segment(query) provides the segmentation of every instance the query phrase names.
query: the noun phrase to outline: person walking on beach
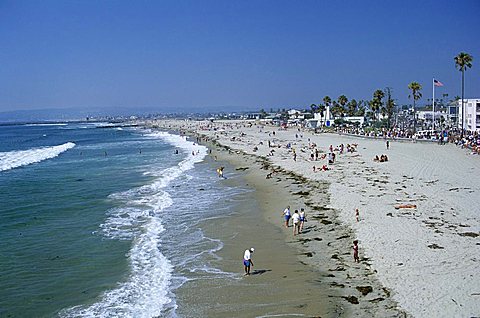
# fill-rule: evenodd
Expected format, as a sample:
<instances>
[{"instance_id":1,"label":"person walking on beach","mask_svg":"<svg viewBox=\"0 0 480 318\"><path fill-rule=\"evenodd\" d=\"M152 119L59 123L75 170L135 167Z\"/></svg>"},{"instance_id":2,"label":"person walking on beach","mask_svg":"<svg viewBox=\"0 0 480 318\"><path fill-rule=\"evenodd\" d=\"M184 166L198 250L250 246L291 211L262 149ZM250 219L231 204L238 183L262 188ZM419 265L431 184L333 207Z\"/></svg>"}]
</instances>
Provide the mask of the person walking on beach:
<instances>
[{"instance_id":1,"label":"person walking on beach","mask_svg":"<svg viewBox=\"0 0 480 318\"><path fill-rule=\"evenodd\" d=\"M390 146L389 140L386 140L386 149L389 150L389 144Z\"/></svg>"},{"instance_id":2,"label":"person walking on beach","mask_svg":"<svg viewBox=\"0 0 480 318\"><path fill-rule=\"evenodd\" d=\"M357 207L355 210L355 213L356 221L359 222L359 211Z\"/></svg>"},{"instance_id":3,"label":"person walking on beach","mask_svg":"<svg viewBox=\"0 0 480 318\"><path fill-rule=\"evenodd\" d=\"M255 253L254 252L254 248L252 246L252 248L245 250L244 255L243 261L245 273L246 277L248 275L250 275L250 268L254 266L253 261L251 258L251 254Z\"/></svg>"},{"instance_id":4,"label":"person walking on beach","mask_svg":"<svg viewBox=\"0 0 480 318\"><path fill-rule=\"evenodd\" d=\"M282 215L284 216L285 222L285 227L288 228L289 226L289 221L291 217L290 208L290 206L287 206L283 212Z\"/></svg>"},{"instance_id":5,"label":"person walking on beach","mask_svg":"<svg viewBox=\"0 0 480 318\"><path fill-rule=\"evenodd\" d=\"M300 234L300 230L299 232L300 226L300 216L297 209L296 211L295 209L293 216L292 214L293 226L293 235Z\"/></svg>"},{"instance_id":6,"label":"person walking on beach","mask_svg":"<svg viewBox=\"0 0 480 318\"><path fill-rule=\"evenodd\" d=\"M306 215L304 209L305 208L301 208L299 215L300 218L299 233L302 233L303 232L304 224L306 221Z\"/></svg>"},{"instance_id":7,"label":"person walking on beach","mask_svg":"<svg viewBox=\"0 0 480 318\"><path fill-rule=\"evenodd\" d=\"M353 243L354 244L353 249L354 262L355 262L359 263L358 246L358 240L354 240Z\"/></svg>"}]
</instances>

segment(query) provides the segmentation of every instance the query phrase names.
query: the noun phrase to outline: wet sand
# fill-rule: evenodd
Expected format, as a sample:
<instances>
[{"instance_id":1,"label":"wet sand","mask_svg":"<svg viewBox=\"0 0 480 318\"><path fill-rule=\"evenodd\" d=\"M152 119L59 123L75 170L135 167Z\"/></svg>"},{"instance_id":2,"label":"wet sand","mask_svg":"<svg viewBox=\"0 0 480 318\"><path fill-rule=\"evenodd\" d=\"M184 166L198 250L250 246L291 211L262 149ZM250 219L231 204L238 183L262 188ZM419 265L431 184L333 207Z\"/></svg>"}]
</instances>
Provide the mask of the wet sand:
<instances>
[{"instance_id":1,"label":"wet sand","mask_svg":"<svg viewBox=\"0 0 480 318\"><path fill-rule=\"evenodd\" d=\"M276 180L285 187L296 182L304 183L300 191L290 190L295 197L302 198L309 208L311 232L303 235L298 250L306 249L309 257L303 258L302 262L332 273L330 287L340 293L339 304L353 310L355 316L411 315L417 317L447 317L460 316L477 317L480 309L479 293L478 249L480 236L478 212L480 201L479 157L451 144L444 146L434 144L391 140L389 150L385 146L385 140L330 134L318 134L292 126L287 130L250 121L197 122L193 121L155 121L150 125L174 128L203 135L241 153L245 153L265 161L269 173L276 171L270 181ZM313 142L323 155L328 152L329 145L333 145L338 159L330 166L326 159L310 160ZM360 240L360 264L352 263L351 247L353 239ZM338 151L340 144L358 144L354 153ZM382 163L373 161L373 156L387 153L391 160ZM331 170L313 172L313 166L320 167L326 163ZM354 208L360 208L360 221L355 220ZM323 200L324 188L321 184L328 184L327 200ZM413 204L414 208L398 208L406 204ZM294 161L293 148L298 156Z\"/></svg>"},{"instance_id":2,"label":"wet sand","mask_svg":"<svg viewBox=\"0 0 480 318\"><path fill-rule=\"evenodd\" d=\"M239 273L234 279L208 279L189 282L177 291L177 297L182 304L187 304L187 307L179 308L179 314L187 316L195 312L200 317L266 317L270 316L285 317L301 315L307 317L328 317L335 304L328 296L325 282L322 282L321 275L316 269L303 265L298 257L299 252L285 241L287 230L281 227L281 213L287 204L292 204L293 198L287 189L276 184L270 185L260 181L265 180L258 165L252 159L229 155L227 150L213 151L212 156L217 156L218 161L212 164L224 165L230 169L248 166L242 173L242 177L235 180L228 179L228 169L224 172L227 178L224 182L243 184L252 187L256 190L239 196L240 202L233 216L208 221L201 225L207 236L220 239L225 245L217 254L220 259L211 264L226 272ZM251 276L243 276L243 266L242 261L244 249L255 247L255 251L252 256L254 263ZM273 217L278 225L271 222Z\"/></svg>"},{"instance_id":3,"label":"wet sand","mask_svg":"<svg viewBox=\"0 0 480 318\"><path fill-rule=\"evenodd\" d=\"M179 303L188 304L178 310L182 316L213 317L334 317L368 316L399 317L404 315L390 298L389 293L374 277L365 257L360 264L353 264L351 248L352 232L338 221L335 211L329 208L328 182L313 182L287 171L278 171L271 179L264 178L271 167L265 159L238 151L232 151L221 145L205 143L213 151L210 157L213 174L215 165L228 167L224 173L228 178L228 168L243 173L240 179L224 181L245 183L256 190L243 196L233 216L206 221L202 226L207 236L219 239L224 242L224 248L217 253L220 258L213 264L225 272L239 273L235 279L207 279L190 281L176 292ZM291 226L287 230L283 224L282 210L288 205L293 209L305 208L309 219L302 234L293 238ZM253 274L244 278L242 260L244 249L255 246ZM213 163L215 156L218 161Z\"/></svg>"}]
</instances>

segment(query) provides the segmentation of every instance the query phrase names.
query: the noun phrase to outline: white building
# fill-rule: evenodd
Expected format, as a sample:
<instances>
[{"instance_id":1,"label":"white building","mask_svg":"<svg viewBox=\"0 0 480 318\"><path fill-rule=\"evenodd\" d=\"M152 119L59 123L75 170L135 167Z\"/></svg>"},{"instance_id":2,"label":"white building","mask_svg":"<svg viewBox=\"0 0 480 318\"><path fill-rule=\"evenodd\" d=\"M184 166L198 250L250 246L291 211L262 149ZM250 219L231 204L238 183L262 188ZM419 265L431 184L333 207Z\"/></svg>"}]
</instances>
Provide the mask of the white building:
<instances>
[{"instance_id":1,"label":"white building","mask_svg":"<svg viewBox=\"0 0 480 318\"><path fill-rule=\"evenodd\" d=\"M333 119L330 112L330 108L328 105L323 113L314 113L314 117L312 121L315 121L315 127L325 126L329 127L333 125Z\"/></svg>"},{"instance_id":2,"label":"white building","mask_svg":"<svg viewBox=\"0 0 480 318\"><path fill-rule=\"evenodd\" d=\"M289 117L296 116L298 116L301 112L302 114L302 111L294 109L290 109L289 111L288 109L288 113Z\"/></svg>"},{"instance_id":3,"label":"white building","mask_svg":"<svg viewBox=\"0 0 480 318\"><path fill-rule=\"evenodd\" d=\"M288 111L289 119L294 120L303 120L309 117L310 114L311 113L298 110L292 109Z\"/></svg>"},{"instance_id":4,"label":"white building","mask_svg":"<svg viewBox=\"0 0 480 318\"><path fill-rule=\"evenodd\" d=\"M432 120L432 111L428 110L426 111L418 111L416 112L417 118L423 120L431 122ZM442 117L446 118L446 114L440 111L435 111L435 120L437 121Z\"/></svg>"},{"instance_id":5,"label":"white building","mask_svg":"<svg viewBox=\"0 0 480 318\"><path fill-rule=\"evenodd\" d=\"M464 128L468 131L476 131L480 132L480 99L464 99L464 106L462 110L462 102L461 98L458 102L459 108L459 123L458 128L462 129L462 117L464 121ZM465 110L465 116L462 116L464 110Z\"/></svg>"},{"instance_id":6,"label":"white building","mask_svg":"<svg viewBox=\"0 0 480 318\"><path fill-rule=\"evenodd\" d=\"M365 121L365 117L361 116L346 116L348 117L344 117L345 122L346 121L353 122L358 122L360 126L364 126L363 125Z\"/></svg>"}]
</instances>

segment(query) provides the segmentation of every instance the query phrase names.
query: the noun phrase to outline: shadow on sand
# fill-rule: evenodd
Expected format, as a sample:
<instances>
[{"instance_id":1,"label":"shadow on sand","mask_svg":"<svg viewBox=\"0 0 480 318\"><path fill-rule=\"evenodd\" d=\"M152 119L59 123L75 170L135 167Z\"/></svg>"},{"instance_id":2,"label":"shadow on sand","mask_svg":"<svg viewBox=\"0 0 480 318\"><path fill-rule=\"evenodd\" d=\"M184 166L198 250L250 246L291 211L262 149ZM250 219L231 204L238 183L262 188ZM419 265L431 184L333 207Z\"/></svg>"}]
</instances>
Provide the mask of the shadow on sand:
<instances>
[{"instance_id":1,"label":"shadow on sand","mask_svg":"<svg viewBox=\"0 0 480 318\"><path fill-rule=\"evenodd\" d=\"M251 273L251 275L261 275L267 272L271 272L271 270L267 269L256 269L258 270L253 270Z\"/></svg>"}]
</instances>

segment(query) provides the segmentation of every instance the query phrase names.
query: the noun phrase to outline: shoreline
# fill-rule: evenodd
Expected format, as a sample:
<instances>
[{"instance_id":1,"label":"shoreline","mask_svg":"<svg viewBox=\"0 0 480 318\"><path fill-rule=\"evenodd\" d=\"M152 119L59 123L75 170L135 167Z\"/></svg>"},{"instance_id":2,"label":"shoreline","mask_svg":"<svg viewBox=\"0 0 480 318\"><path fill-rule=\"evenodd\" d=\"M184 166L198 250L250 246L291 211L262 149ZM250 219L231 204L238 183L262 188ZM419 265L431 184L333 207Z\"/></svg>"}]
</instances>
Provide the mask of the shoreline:
<instances>
[{"instance_id":1,"label":"shoreline","mask_svg":"<svg viewBox=\"0 0 480 318\"><path fill-rule=\"evenodd\" d=\"M328 299L324 282L315 280L318 276L315 270L305 267L297 257L298 250L286 244L283 228L270 222L269 215L281 220L280 211L291 198L287 190L280 185L268 185L257 181L262 180L261 167L254 158L237 154L233 155L221 146L211 144L212 156L216 156L218 161L209 163L226 164L226 182L243 184L256 190L240 196L237 208L231 216L206 222L201 225L207 236L219 239L225 244L216 254L221 258L214 264L220 270L237 274L235 279L227 282L214 280L193 282L189 285L185 284L185 289L196 290L183 302L190 303L194 300L197 305L202 303L202 310L198 316L213 317L266 317L271 316L336 317L335 312L341 312L345 309L336 307L336 303ZM250 247L255 247L253 258L255 265L252 269L252 276L244 277L242 261L243 251ZM229 178L228 169L234 169L241 175L234 180ZM198 295L198 290L206 290L205 295ZM278 192L282 194L281 199L275 197ZM213 168L211 173L216 173ZM185 294L185 290L179 292Z\"/></svg>"},{"instance_id":2,"label":"shoreline","mask_svg":"<svg viewBox=\"0 0 480 318\"><path fill-rule=\"evenodd\" d=\"M211 158L218 157L219 161L226 161L238 170L242 171L250 186L255 188L262 215L267 224L263 223L262 231L267 227L277 235L276 241L256 233L250 234L263 241L265 247L258 249L258 243L252 243L256 248L257 255L253 259L260 258L260 253L265 253L263 263L269 264L267 271L263 275L247 278L262 279L262 285L267 284L272 289L285 290L285 293L277 293L275 298L268 298L265 291L249 301L257 301L267 297L274 307L309 317L325 316L332 317L358 315L381 315L387 317L404 317L405 313L398 309L396 303L391 299L389 290L383 287L379 281L373 278L374 272L369 266L368 259L362 256L362 263L353 265L350 242L355 238L351 230L341 224L337 212L327 207L329 204L328 183L309 180L295 173L278 168L274 178L265 179L265 170L272 169L273 165L264 158L231 148L215 141L200 142L212 150ZM291 205L293 209L305 207L309 219L303 233L294 239L292 235L292 227L285 229L282 221L281 212L286 205ZM218 254L225 260L235 259L235 267L226 267L223 261L217 265L224 270L235 272L241 270L238 261L245 245L238 247L238 242L230 242L228 236L220 236L222 241L226 240L225 247ZM295 260L289 271L304 272L294 280L289 279L285 264L270 270L271 265L287 261L275 259L274 254L285 254L283 245L287 246ZM242 217L253 218L249 212L245 210L245 216L237 216L228 221L218 220L221 226L235 229L240 224L248 223ZM263 306L260 310L255 312L255 316L262 317L266 314L281 314L288 316L285 312L271 311L268 306ZM224 317L228 310L220 314L213 310L206 316L213 317ZM234 292L236 298L242 302L250 298ZM187 134L194 138L199 136L197 131L188 131ZM253 312L249 305L245 305L251 311L244 317L251 317ZM291 303L294 298L291 294L299 294L298 300ZM308 186L309 192L316 193L315 198L304 190ZM300 310L294 305L300 302L303 306ZM235 245L237 250L235 255L227 251L235 249ZM234 316L242 316L241 309ZM218 232L213 231L213 236L217 238ZM251 228L259 225L251 222ZM284 241L280 245L277 237ZM291 305L281 306L284 302Z\"/></svg>"},{"instance_id":3,"label":"shoreline","mask_svg":"<svg viewBox=\"0 0 480 318\"><path fill-rule=\"evenodd\" d=\"M327 134L315 135L308 131L283 130L276 127L257 125L253 122L233 121L214 122L158 121L154 125L177 128L183 131L189 130L207 136L232 149L268 159L272 166L293 172L311 181L327 181L331 183L328 191L331 201L327 207L338 212L338 225L346 226L360 242L360 257L371 272L370 276L373 281L378 279L391 297L386 298L397 302L400 311L416 317L443 316L476 316L480 310L479 292L480 273L476 270L480 261L477 256L480 243L480 220L474 207L480 206L480 179L472 177L480 174L480 162L476 156L471 156L451 146L444 147L430 143L408 143L391 141L390 150L386 150L383 140L361 139L343 135ZM309 141L316 142L323 154L330 144L360 143L356 152L340 155L330 171L312 173L312 165L323 164L309 160ZM386 164L372 161L373 156L388 153L390 160ZM275 153L271 156L266 145L267 139L275 143ZM395 209L398 204L416 204L416 209ZM355 222L354 208L360 208L360 222ZM298 161L293 161L292 148L297 149ZM362 304L354 306L357 311Z\"/></svg>"}]
</instances>

